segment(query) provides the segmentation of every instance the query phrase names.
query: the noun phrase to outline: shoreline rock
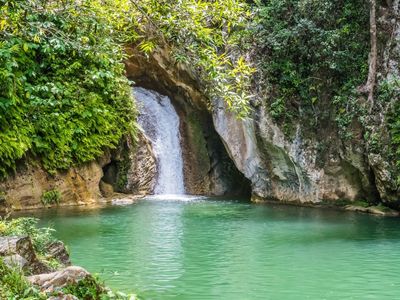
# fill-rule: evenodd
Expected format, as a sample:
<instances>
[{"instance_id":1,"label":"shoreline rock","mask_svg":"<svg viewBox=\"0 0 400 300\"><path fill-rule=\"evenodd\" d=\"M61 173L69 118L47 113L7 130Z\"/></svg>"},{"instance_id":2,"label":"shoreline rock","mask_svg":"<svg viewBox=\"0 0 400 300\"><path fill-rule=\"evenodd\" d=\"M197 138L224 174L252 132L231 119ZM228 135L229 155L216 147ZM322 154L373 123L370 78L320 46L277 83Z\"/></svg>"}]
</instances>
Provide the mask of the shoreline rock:
<instances>
[{"instance_id":1,"label":"shoreline rock","mask_svg":"<svg viewBox=\"0 0 400 300\"><path fill-rule=\"evenodd\" d=\"M256 204L265 205L279 205L286 206L303 207L324 209L341 211L343 212L348 211L367 214L384 217L400 217L400 212L397 211L384 206L369 206L365 207L358 205L353 204L345 205L341 206L334 203L329 204L325 202L320 202L316 203L312 202L305 202L281 201L264 199L260 197L256 196L252 196L251 202Z\"/></svg>"}]
</instances>

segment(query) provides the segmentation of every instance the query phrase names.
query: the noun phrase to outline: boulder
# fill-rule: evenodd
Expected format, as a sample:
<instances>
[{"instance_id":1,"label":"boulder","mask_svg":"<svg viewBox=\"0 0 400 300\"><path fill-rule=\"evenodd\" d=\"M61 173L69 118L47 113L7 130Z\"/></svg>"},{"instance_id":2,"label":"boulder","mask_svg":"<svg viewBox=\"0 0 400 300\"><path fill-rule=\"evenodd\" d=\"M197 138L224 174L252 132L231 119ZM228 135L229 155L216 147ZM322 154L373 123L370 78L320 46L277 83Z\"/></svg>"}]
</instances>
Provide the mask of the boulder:
<instances>
[{"instance_id":1,"label":"boulder","mask_svg":"<svg viewBox=\"0 0 400 300\"><path fill-rule=\"evenodd\" d=\"M130 164L126 175L127 179L127 183L125 188L123 192L138 194L151 194L154 188L157 175L157 168L156 159L153 148L150 141L140 129L138 132L138 142L136 148L132 145L128 145L129 151L129 158Z\"/></svg>"},{"instance_id":2,"label":"boulder","mask_svg":"<svg viewBox=\"0 0 400 300\"><path fill-rule=\"evenodd\" d=\"M70 266L62 270L50 273L35 275L27 277L27 280L32 284L40 287L41 291L48 293L52 293L57 290L59 290L67 286L76 284L85 279L92 278L92 276L84 269L80 267L74 266Z\"/></svg>"},{"instance_id":3,"label":"boulder","mask_svg":"<svg viewBox=\"0 0 400 300\"><path fill-rule=\"evenodd\" d=\"M26 269L28 265L28 261L24 258L18 254L14 254L14 255L7 256L3 258L3 263L4 261L5 265L13 269L17 269L22 270Z\"/></svg>"},{"instance_id":4,"label":"boulder","mask_svg":"<svg viewBox=\"0 0 400 300\"><path fill-rule=\"evenodd\" d=\"M38 259L35 253L31 240L28 236L11 236L9 237L0 237L0 256L6 257L5 261L9 263L9 265L16 265L21 267L32 274L36 274L43 273L51 271L49 267L48 267Z\"/></svg>"},{"instance_id":5,"label":"boulder","mask_svg":"<svg viewBox=\"0 0 400 300\"><path fill-rule=\"evenodd\" d=\"M99 185L101 193L103 197L108 198L112 197L114 193L114 189L112 185L101 180Z\"/></svg>"},{"instance_id":6,"label":"boulder","mask_svg":"<svg viewBox=\"0 0 400 300\"><path fill-rule=\"evenodd\" d=\"M56 259L61 263L66 266L70 266L71 264L70 257L68 252L63 242L59 241L57 241L52 243L47 247L47 251L50 256Z\"/></svg>"}]
</instances>

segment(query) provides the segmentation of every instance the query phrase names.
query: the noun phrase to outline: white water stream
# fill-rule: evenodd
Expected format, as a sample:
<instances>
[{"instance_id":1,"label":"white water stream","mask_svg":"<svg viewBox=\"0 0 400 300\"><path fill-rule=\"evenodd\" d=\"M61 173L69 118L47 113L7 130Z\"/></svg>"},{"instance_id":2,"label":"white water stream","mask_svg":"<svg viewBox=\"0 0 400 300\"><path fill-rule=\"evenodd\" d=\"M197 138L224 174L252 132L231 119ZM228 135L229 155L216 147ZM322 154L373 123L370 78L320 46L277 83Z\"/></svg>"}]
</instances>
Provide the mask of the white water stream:
<instances>
[{"instance_id":1,"label":"white water stream","mask_svg":"<svg viewBox=\"0 0 400 300\"><path fill-rule=\"evenodd\" d=\"M185 194L183 171L183 163L181 146L180 142L179 125L179 118L170 100L167 96L163 96L154 91L136 87L133 91L138 104L139 114L138 122L145 132L146 136L151 140L158 164L158 176L154 192L159 195L162 194Z\"/></svg>"}]
</instances>

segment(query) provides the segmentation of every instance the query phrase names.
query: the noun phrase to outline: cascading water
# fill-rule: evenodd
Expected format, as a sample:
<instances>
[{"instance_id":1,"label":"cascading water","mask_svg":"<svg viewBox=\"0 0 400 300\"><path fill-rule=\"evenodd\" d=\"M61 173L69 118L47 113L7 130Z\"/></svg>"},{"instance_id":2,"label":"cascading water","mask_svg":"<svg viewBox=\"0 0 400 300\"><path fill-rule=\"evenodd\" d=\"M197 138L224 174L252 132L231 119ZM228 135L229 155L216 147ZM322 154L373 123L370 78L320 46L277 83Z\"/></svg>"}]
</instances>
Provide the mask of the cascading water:
<instances>
[{"instance_id":1,"label":"cascading water","mask_svg":"<svg viewBox=\"0 0 400 300\"><path fill-rule=\"evenodd\" d=\"M179 126L179 118L169 98L161 95L157 92L138 87L134 89L134 94L139 107L139 115L138 122L145 132L146 136L151 140L158 164L158 176L154 192L157 194L184 194L185 192L183 177L183 165L182 152L180 143Z\"/></svg>"}]
</instances>

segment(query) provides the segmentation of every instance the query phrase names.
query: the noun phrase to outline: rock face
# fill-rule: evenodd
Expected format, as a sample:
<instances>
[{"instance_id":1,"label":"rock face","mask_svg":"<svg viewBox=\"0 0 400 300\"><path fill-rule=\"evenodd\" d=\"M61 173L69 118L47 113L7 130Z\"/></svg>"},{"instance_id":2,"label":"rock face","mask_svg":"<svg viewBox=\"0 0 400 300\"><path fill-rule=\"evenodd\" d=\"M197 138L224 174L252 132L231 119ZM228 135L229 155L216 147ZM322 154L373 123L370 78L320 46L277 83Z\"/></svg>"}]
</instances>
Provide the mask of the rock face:
<instances>
[{"instance_id":1,"label":"rock face","mask_svg":"<svg viewBox=\"0 0 400 300\"><path fill-rule=\"evenodd\" d=\"M65 172L59 172L53 176L48 174L44 169L39 166L30 165L5 181L0 183L0 191L4 191L4 201L2 207L0 202L0 209L8 207L14 210L36 208L42 208L43 206L41 199L44 194L49 191L58 191L60 194L59 205L77 205L88 204L96 202L100 196L99 183L103 175L102 166L110 159L106 156L105 158L82 165L81 167L73 168Z\"/></svg>"},{"instance_id":2,"label":"rock face","mask_svg":"<svg viewBox=\"0 0 400 300\"><path fill-rule=\"evenodd\" d=\"M51 271L50 269L38 259L33 248L30 238L28 236L18 237L20 236L10 237L0 237L0 257L3 257L4 261L8 266L13 267L17 267L26 272L33 274L37 274Z\"/></svg>"},{"instance_id":3,"label":"rock face","mask_svg":"<svg viewBox=\"0 0 400 300\"><path fill-rule=\"evenodd\" d=\"M75 285L80 281L93 277L86 270L80 267L75 266L71 266L61 270L50 273L35 275L27 277L28 281L32 284L40 287L41 291L48 293L51 293L64 287L68 285Z\"/></svg>"},{"instance_id":4,"label":"rock face","mask_svg":"<svg viewBox=\"0 0 400 300\"><path fill-rule=\"evenodd\" d=\"M63 242L59 241L58 241L51 243L47 248L47 253L52 257L61 263L65 266L70 266L71 264L69 254Z\"/></svg>"},{"instance_id":5,"label":"rock face","mask_svg":"<svg viewBox=\"0 0 400 300\"><path fill-rule=\"evenodd\" d=\"M395 168L395 164L387 157L389 152L388 145L390 145L390 135L387 131L385 120L389 112L395 107L396 103L399 103L400 87L398 83L400 80L400 0L394 0L392 1L386 1L386 6L384 3L380 4L377 22L378 32L385 32L386 34L382 57L378 58L379 70L377 77L379 81L386 81L387 84L394 86L394 96L384 103L381 101L375 101L380 103L374 107L374 111L375 119L372 120L370 125L373 129L373 133L377 135L382 145L378 152L373 152L368 154L368 161L374 173L376 185L382 200L386 204L400 210L400 184L395 174L399 172Z\"/></svg>"},{"instance_id":6,"label":"rock face","mask_svg":"<svg viewBox=\"0 0 400 300\"><path fill-rule=\"evenodd\" d=\"M139 129L137 137L137 142L133 143L130 138L126 138L121 144L119 148L114 151L111 155L111 159L108 164L104 166L104 175L100 183L100 189L104 197L108 198L112 196L114 192L127 193L139 195L151 194L154 189L157 171L156 159L150 142L143 132Z\"/></svg>"},{"instance_id":7,"label":"rock face","mask_svg":"<svg viewBox=\"0 0 400 300\"><path fill-rule=\"evenodd\" d=\"M249 183L237 169L228 155L212 123L212 119L207 109L206 101L196 80L191 72L182 65L173 63L169 53L168 49L158 49L148 57L129 47L130 59L126 61L127 76L134 81L138 86L154 90L170 98L181 120L180 129L184 166L185 191L189 194L221 195L230 194L241 194L249 192ZM132 180L136 182L141 178L133 172ZM145 161L145 156L138 161Z\"/></svg>"},{"instance_id":8,"label":"rock face","mask_svg":"<svg viewBox=\"0 0 400 300\"><path fill-rule=\"evenodd\" d=\"M151 194L154 189L157 171L156 159L150 142L141 130L138 135L138 142L136 148L129 152L129 157L130 163L129 168L127 172L127 180L125 188L125 191L136 194Z\"/></svg>"},{"instance_id":9,"label":"rock face","mask_svg":"<svg viewBox=\"0 0 400 300\"><path fill-rule=\"evenodd\" d=\"M387 162L380 157L368 157L362 137L362 131L356 127L352 129L357 137L350 143L342 141L334 130L328 126L315 133L310 134L302 124L295 124L296 132L295 136L290 138L285 135L282 130L272 119L260 98L253 103L254 107L251 117L245 120L239 120L225 109L223 101L214 100L212 114L207 109L207 100L202 94L198 81L189 70L178 64L174 64L168 54L168 49L158 49L154 54L147 57L130 49L132 56L126 63L127 75L139 85L167 95L171 98L181 118L181 131L185 170L186 187L189 193L218 194L225 194L237 187L243 191L250 187L255 200L277 200L286 202L309 203L318 203L322 201L366 200L374 204L390 198L399 198L399 193L393 185L393 179L389 178ZM399 59L394 58L387 65L394 66ZM398 72L396 67L392 67L392 72ZM235 174L229 180L229 174Z\"/></svg>"},{"instance_id":10,"label":"rock face","mask_svg":"<svg viewBox=\"0 0 400 300\"><path fill-rule=\"evenodd\" d=\"M252 119L240 120L225 110L223 102L218 102L214 109L213 116L215 127L227 148L230 156L234 161L238 169L251 181L253 196L259 199L278 200L289 202L311 202L346 200L368 199L376 195L362 148L352 147L346 147L339 144L332 146L333 137L327 136L328 144L331 148L325 150L323 159L317 149L319 141L311 139L307 140L302 138L300 124L298 128L294 141L288 141L282 131L271 120L263 106L259 106L255 111Z\"/></svg>"}]
</instances>

